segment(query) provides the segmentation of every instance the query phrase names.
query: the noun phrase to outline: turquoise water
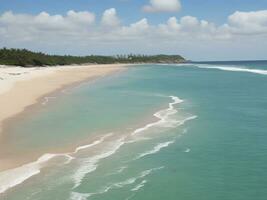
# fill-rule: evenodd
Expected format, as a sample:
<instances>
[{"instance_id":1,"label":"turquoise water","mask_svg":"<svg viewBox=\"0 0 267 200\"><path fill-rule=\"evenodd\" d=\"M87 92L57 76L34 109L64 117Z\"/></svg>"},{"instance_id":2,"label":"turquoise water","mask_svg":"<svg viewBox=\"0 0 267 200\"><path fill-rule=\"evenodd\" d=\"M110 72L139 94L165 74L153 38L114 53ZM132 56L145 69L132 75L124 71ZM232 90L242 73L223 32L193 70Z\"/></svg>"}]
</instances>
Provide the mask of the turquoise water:
<instances>
[{"instance_id":1,"label":"turquoise water","mask_svg":"<svg viewBox=\"0 0 267 200\"><path fill-rule=\"evenodd\" d=\"M16 169L0 173L0 197L9 200L30 199L34 200L67 199L83 200L87 199L100 200L120 199L143 200L179 199L186 200L252 200L263 200L267 199L267 100L267 62L232 62L198 63L175 65L149 65L133 67L126 71L69 89L51 98L31 114L23 118L16 126L12 127L6 144L9 148L5 154L16 157L22 156L34 151L41 154L47 153L34 162ZM8 185L11 189L7 190Z\"/></svg>"}]
</instances>

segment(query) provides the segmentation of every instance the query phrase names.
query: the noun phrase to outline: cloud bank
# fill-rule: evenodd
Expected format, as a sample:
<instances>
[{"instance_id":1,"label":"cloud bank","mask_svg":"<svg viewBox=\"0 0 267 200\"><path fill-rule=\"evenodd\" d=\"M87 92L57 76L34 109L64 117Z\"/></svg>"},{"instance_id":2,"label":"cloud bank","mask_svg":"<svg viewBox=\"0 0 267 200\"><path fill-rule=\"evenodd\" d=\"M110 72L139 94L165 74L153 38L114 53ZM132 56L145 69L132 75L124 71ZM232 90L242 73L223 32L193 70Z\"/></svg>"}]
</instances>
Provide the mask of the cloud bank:
<instances>
[{"instance_id":1,"label":"cloud bank","mask_svg":"<svg viewBox=\"0 0 267 200\"><path fill-rule=\"evenodd\" d=\"M229 16L225 24L218 25L208 21L197 18L193 16L186 16L179 18L171 17L165 22L158 24L150 24L148 19L144 18L127 25L123 24L117 13L116 8L111 8L104 11L104 12L99 20L94 13L87 11L78 12L71 10L64 15L52 15L46 12L42 12L36 15L22 14L9 11L0 14L0 46L29 47L34 49L55 48L59 53L62 49L71 48L78 48L83 49L79 53L86 53L94 50L94 53L101 53L101 49L107 49L102 53L117 53L116 51L123 53L126 51L135 51L147 53L155 53L148 50L150 49L156 49L160 52L174 53L177 50L189 52L190 48L204 48L208 51L218 47L222 48L230 44L233 44L244 46L243 41L256 45L265 41L267 34L267 10L248 12L243 12L237 11ZM203 46L208 43L209 47Z\"/></svg>"}]
</instances>

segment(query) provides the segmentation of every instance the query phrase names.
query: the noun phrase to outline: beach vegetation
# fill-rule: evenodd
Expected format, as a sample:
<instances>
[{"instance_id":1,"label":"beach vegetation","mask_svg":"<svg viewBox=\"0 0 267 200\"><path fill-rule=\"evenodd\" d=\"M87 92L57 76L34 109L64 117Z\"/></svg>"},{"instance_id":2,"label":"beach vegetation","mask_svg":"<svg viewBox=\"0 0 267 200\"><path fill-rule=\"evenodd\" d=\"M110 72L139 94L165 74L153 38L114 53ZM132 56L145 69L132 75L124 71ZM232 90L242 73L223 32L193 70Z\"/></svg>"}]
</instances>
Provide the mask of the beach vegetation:
<instances>
[{"instance_id":1,"label":"beach vegetation","mask_svg":"<svg viewBox=\"0 0 267 200\"><path fill-rule=\"evenodd\" d=\"M127 63L176 63L185 62L185 60L182 56L178 55L138 55L134 54L124 55L106 56L100 55L78 56L66 55L51 55L40 52L36 52L30 51L26 49L18 49L12 48L10 49L6 48L2 48L0 51L0 65L10 65L26 67L39 66L48 66L65 65L69 65L78 64L76 65L85 64L104 64Z\"/></svg>"}]
</instances>

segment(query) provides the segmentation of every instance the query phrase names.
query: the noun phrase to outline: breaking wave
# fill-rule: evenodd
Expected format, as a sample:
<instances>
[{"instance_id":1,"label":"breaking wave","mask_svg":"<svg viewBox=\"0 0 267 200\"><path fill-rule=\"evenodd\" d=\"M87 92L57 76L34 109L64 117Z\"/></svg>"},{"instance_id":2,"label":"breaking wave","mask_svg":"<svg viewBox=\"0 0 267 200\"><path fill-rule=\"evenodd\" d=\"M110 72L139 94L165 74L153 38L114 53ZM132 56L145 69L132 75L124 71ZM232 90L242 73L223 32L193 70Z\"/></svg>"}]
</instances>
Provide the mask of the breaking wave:
<instances>
[{"instance_id":1,"label":"breaking wave","mask_svg":"<svg viewBox=\"0 0 267 200\"><path fill-rule=\"evenodd\" d=\"M229 66L223 65L202 64L198 64L192 63L194 64L179 64L175 66L181 66L194 67L208 69L216 69L225 71L240 72L255 73L253 74L267 75L267 70L261 69L249 68L237 66L232 65L234 66L228 65Z\"/></svg>"},{"instance_id":2,"label":"breaking wave","mask_svg":"<svg viewBox=\"0 0 267 200\"><path fill-rule=\"evenodd\" d=\"M98 162L114 154L125 144L129 143L133 136L140 135L145 131L151 128L155 127L170 128L174 128L185 123L186 121L191 120L196 118L197 116L188 117L182 120L176 120L173 116L178 112L175 107L175 105L183 102L184 101L175 96L170 96L172 102L168 104L168 108L158 111L153 115L159 120L155 122L148 124L129 133L126 133L123 137L115 139L114 138L106 142L107 138L112 136L114 134L110 133L103 136L97 140L89 144L77 147L73 152L64 153L60 154L45 154L35 161L21 166L20 167L0 172L0 194L3 193L9 189L23 183L30 178L40 173L42 169L48 165L51 160L56 158L63 157L64 159L63 165L68 164L74 160L78 165L76 170L71 176L74 183L73 189L79 186L86 175L96 170L98 166ZM95 155L84 158L80 158L77 154L81 151L92 148L104 142L107 144L102 147L101 152ZM156 146L151 150L140 155L136 158L141 158L147 155L155 153L175 142L173 141L168 141L170 142L161 143ZM124 182L114 184L109 187L113 188L116 187L120 187L128 183L133 183L137 180L131 179ZM124 167L120 169L116 173L121 172L126 168ZM81 196L77 199L83 199L87 196ZM73 193L72 195L77 196L79 193Z\"/></svg>"}]
</instances>

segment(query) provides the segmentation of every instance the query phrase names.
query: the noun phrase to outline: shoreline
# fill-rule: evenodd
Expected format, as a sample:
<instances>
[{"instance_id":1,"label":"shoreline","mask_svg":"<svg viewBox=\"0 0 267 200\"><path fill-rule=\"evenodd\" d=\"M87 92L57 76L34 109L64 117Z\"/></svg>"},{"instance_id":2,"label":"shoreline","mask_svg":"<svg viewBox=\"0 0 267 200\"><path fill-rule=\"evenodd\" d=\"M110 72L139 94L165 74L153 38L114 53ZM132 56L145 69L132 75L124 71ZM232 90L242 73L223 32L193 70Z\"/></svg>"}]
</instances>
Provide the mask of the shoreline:
<instances>
[{"instance_id":1,"label":"shoreline","mask_svg":"<svg viewBox=\"0 0 267 200\"><path fill-rule=\"evenodd\" d=\"M0 181L5 184L0 189L0 196L10 189L25 182L27 183L31 177L36 176L42 172L43 168L46 168L51 160L60 158L65 160L61 161L63 165L68 164L79 157L75 156L81 151L86 151L87 147L89 152L92 157L91 159L96 167L93 171L98 167L98 162L103 159L108 157L116 153L120 148L126 144L139 141L141 139L137 136L143 131L147 131L151 128L161 127L162 123L174 123L178 126L174 126L176 127L181 126L185 122L196 118L196 116L191 116L186 118L179 122L177 121L172 121L166 122L169 116L174 115L176 110L173 106L184 102L176 96L166 96L173 100L167 104L169 105L156 111L151 117L154 120L148 120L149 122L144 123L131 128L127 134L115 134L111 132L107 133L96 134L86 140L84 140L79 144L74 147L70 148L65 148L58 151L48 152L41 154L37 157L27 162L23 163L19 166L0 171ZM150 151L147 153L140 154L140 159L145 155L153 154L157 152L162 148L166 147L170 144L174 143L173 139L172 141L161 143L156 146L152 152ZM80 181L84 176L82 173L82 178L74 179L75 187L77 187L80 185ZM9 174L16 174L17 178L13 179L11 175L11 179ZM105 149L106 144L108 146L112 144L111 149L109 148ZM161 112L163 111L169 111L167 112Z\"/></svg>"},{"instance_id":2,"label":"shoreline","mask_svg":"<svg viewBox=\"0 0 267 200\"><path fill-rule=\"evenodd\" d=\"M1 93L1 89L0 92L0 144L5 142L5 137L8 136L8 131L9 127L26 114L39 107L47 96L53 95L65 89L73 87L80 84L106 76L110 74L119 72L125 69L129 65L114 64L116 65L99 65L77 66L69 66L54 68L36 69L36 74L27 74L28 77L18 77L11 86L7 85L8 89ZM27 159L16 162L6 161L0 158L1 161L0 172L9 169L19 166L30 160ZM21 69L16 67L14 70ZM43 73L47 71L49 73ZM22 102L18 101L22 100Z\"/></svg>"}]
</instances>

